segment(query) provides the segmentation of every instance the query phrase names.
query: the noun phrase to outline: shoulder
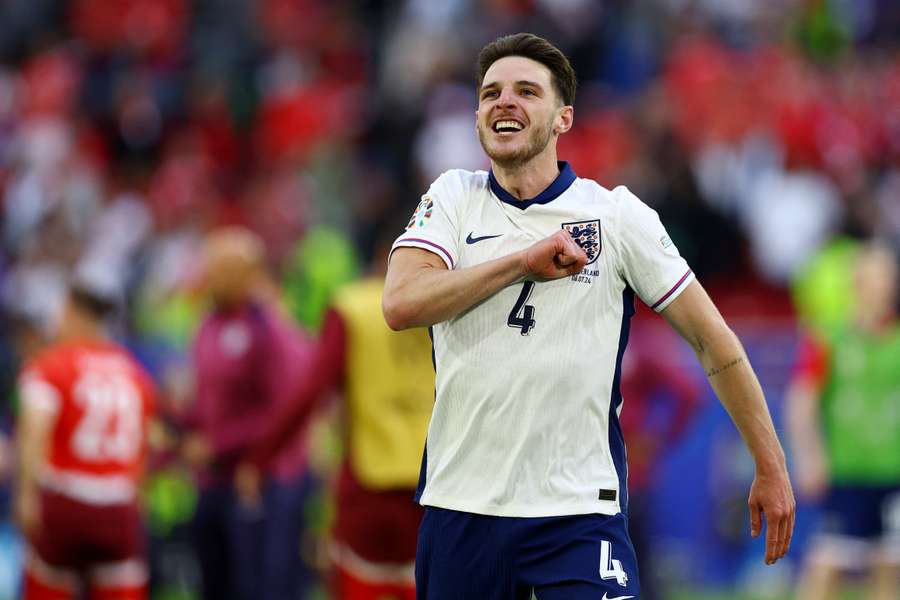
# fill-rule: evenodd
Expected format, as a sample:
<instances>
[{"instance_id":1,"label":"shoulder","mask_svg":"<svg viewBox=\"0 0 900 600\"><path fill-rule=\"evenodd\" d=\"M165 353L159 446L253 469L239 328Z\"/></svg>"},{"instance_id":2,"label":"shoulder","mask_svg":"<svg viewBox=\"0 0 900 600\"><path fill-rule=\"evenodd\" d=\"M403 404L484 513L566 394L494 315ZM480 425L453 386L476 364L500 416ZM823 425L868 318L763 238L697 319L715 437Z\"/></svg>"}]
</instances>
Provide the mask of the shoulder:
<instances>
[{"instance_id":1,"label":"shoulder","mask_svg":"<svg viewBox=\"0 0 900 600\"><path fill-rule=\"evenodd\" d=\"M253 322L255 326L255 338L264 344L269 336L273 336L277 342L291 344L298 343L304 346L312 341L310 334L287 312L277 305L262 303L256 306L257 315Z\"/></svg>"},{"instance_id":2,"label":"shoulder","mask_svg":"<svg viewBox=\"0 0 900 600\"><path fill-rule=\"evenodd\" d=\"M648 220L654 220L659 219L657 213L640 199L624 185L619 185L612 189L608 189L592 179L578 178L574 184L574 190L580 202L601 208L601 213L612 219L611 224L616 228L640 225Z\"/></svg>"},{"instance_id":3,"label":"shoulder","mask_svg":"<svg viewBox=\"0 0 900 600\"><path fill-rule=\"evenodd\" d=\"M76 349L69 345L54 345L41 351L23 365L21 372L24 374L28 374L45 378L49 378L63 370L65 365L71 364Z\"/></svg>"},{"instance_id":4,"label":"shoulder","mask_svg":"<svg viewBox=\"0 0 900 600\"><path fill-rule=\"evenodd\" d=\"M631 201L633 199L639 201L625 186L617 186L611 190L605 187L593 179L578 177L573 184L572 189L579 198L583 201L593 204L616 210L618 206Z\"/></svg>"},{"instance_id":5,"label":"shoulder","mask_svg":"<svg viewBox=\"0 0 900 600\"><path fill-rule=\"evenodd\" d=\"M121 359L123 366L127 365L128 370L143 381L152 382L152 377L149 371L134 352L126 346L115 342L112 346L113 352Z\"/></svg>"},{"instance_id":6,"label":"shoulder","mask_svg":"<svg viewBox=\"0 0 900 600\"><path fill-rule=\"evenodd\" d=\"M612 196L613 192L594 180L589 178L577 177L573 185L575 189L578 193L590 196L597 200L606 201L612 201ZM616 190L623 187L619 186Z\"/></svg>"},{"instance_id":7,"label":"shoulder","mask_svg":"<svg viewBox=\"0 0 900 600\"><path fill-rule=\"evenodd\" d=\"M444 172L434 181L429 189L429 194L436 194L442 201L461 201L473 193L488 190L488 174L484 171L471 171L460 169L453 169Z\"/></svg>"},{"instance_id":8,"label":"shoulder","mask_svg":"<svg viewBox=\"0 0 900 600\"><path fill-rule=\"evenodd\" d=\"M218 312L214 309L210 308L206 315L204 315L196 329L195 335L195 339L199 339L208 336L213 330L217 328L219 320L220 320Z\"/></svg>"},{"instance_id":9,"label":"shoulder","mask_svg":"<svg viewBox=\"0 0 900 600\"><path fill-rule=\"evenodd\" d=\"M636 210L640 211L645 210L652 211L649 206L642 201L625 185L619 185L609 191L610 200L622 210L632 211Z\"/></svg>"},{"instance_id":10,"label":"shoulder","mask_svg":"<svg viewBox=\"0 0 900 600\"><path fill-rule=\"evenodd\" d=\"M820 349L826 352L830 353L845 346L861 337L848 322L821 327L818 331L807 334L807 340L814 344Z\"/></svg>"},{"instance_id":11,"label":"shoulder","mask_svg":"<svg viewBox=\"0 0 900 600\"><path fill-rule=\"evenodd\" d=\"M106 365L99 363L100 368L107 368L131 379L148 398L152 398L156 390L156 385L153 377L146 367L126 345L116 342L109 342L107 346L98 348L102 361L105 354Z\"/></svg>"},{"instance_id":12,"label":"shoulder","mask_svg":"<svg viewBox=\"0 0 900 600\"><path fill-rule=\"evenodd\" d=\"M610 200L614 205L619 227L624 228L631 228L635 227L644 228L648 227L652 228L659 223L659 216L657 212L644 202L624 185L619 185L609 192Z\"/></svg>"},{"instance_id":13,"label":"shoulder","mask_svg":"<svg viewBox=\"0 0 900 600\"><path fill-rule=\"evenodd\" d=\"M148 376L146 370L133 352L122 342L111 340L99 340L81 345L73 348L73 359L77 370L94 370L132 375Z\"/></svg>"}]
</instances>

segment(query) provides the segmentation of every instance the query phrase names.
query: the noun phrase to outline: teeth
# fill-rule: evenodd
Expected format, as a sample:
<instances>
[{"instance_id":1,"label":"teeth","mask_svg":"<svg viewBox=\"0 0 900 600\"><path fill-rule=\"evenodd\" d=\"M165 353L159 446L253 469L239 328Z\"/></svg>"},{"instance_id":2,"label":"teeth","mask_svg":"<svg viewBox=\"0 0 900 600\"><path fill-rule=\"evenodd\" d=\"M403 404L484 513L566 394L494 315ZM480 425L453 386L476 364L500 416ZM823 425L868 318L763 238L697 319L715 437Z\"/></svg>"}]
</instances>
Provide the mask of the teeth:
<instances>
[{"instance_id":1,"label":"teeth","mask_svg":"<svg viewBox=\"0 0 900 600\"><path fill-rule=\"evenodd\" d=\"M494 128L498 131L502 129L511 129L520 130L524 127L521 124L515 121L500 121L495 124Z\"/></svg>"}]
</instances>

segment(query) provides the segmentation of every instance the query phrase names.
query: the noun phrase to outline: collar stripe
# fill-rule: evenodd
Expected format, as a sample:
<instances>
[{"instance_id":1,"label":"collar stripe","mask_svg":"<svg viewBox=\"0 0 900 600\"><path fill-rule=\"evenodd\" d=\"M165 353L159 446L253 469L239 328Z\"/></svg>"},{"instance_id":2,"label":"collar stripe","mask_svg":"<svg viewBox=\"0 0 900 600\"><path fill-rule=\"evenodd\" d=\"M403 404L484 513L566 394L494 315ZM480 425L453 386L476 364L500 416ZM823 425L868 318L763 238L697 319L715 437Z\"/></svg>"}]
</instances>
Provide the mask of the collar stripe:
<instances>
[{"instance_id":1,"label":"collar stripe","mask_svg":"<svg viewBox=\"0 0 900 600\"><path fill-rule=\"evenodd\" d=\"M523 200L519 200L501 186L496 179L492 169L488 173L490 189L499 200L523 210L534 204L546 204L554 200L567 190L577 178L575 173L567 161L558 161L558 167L560 172L553 182L535 198Z\"/></svg>"}]
</instances>

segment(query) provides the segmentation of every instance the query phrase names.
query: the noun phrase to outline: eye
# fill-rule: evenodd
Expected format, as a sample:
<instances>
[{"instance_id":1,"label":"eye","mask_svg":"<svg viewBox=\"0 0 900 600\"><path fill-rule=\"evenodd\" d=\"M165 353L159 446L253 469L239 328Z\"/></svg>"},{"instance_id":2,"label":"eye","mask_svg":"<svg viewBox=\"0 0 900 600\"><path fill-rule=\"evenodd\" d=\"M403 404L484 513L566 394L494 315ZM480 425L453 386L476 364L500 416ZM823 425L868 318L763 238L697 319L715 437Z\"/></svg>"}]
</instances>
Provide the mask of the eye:
<instances>
[{"instance_id":1,"label":"eye","mask_svg":"<svg viewBox=\"0 0 900 600\"><path fill-rule=\"evenodd\" d=\"M498 93L494 90L490 90L485 92L482 95L482 99L486 99L496 97Z\"/></svg>"},{"instance_id":2,"label":"eye","mask_svg":"<svg viewBox=\"0 0 900 600\"><path fill-rule=\"evenodd\" d=\"M523 96L524 95L529 96L533 96L537 94L532 89L528 88L524 88L521 92Z\"/></svg>"}]
</instances>

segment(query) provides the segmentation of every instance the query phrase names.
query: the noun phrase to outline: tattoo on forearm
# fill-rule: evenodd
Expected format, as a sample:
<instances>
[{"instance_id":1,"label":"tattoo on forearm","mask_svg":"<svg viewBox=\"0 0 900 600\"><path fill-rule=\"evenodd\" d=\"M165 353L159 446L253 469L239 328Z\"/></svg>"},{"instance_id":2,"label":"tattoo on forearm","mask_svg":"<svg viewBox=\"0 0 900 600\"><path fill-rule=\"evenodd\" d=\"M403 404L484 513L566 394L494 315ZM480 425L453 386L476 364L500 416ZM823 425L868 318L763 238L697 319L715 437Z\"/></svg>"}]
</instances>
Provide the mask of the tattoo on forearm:
<instances>
[{"instance_id":1,"label":"tattoo on forearm","mask_svg":"<svg viewBox=\"0 0 900 600\"><path fill-rule=\"evenodd\" d=\"M745 361L744 357L738 357L727 363L721 367L713 368L706 372L707 377L711 377L731 368Z\"/></svg>"}]
</instances>

